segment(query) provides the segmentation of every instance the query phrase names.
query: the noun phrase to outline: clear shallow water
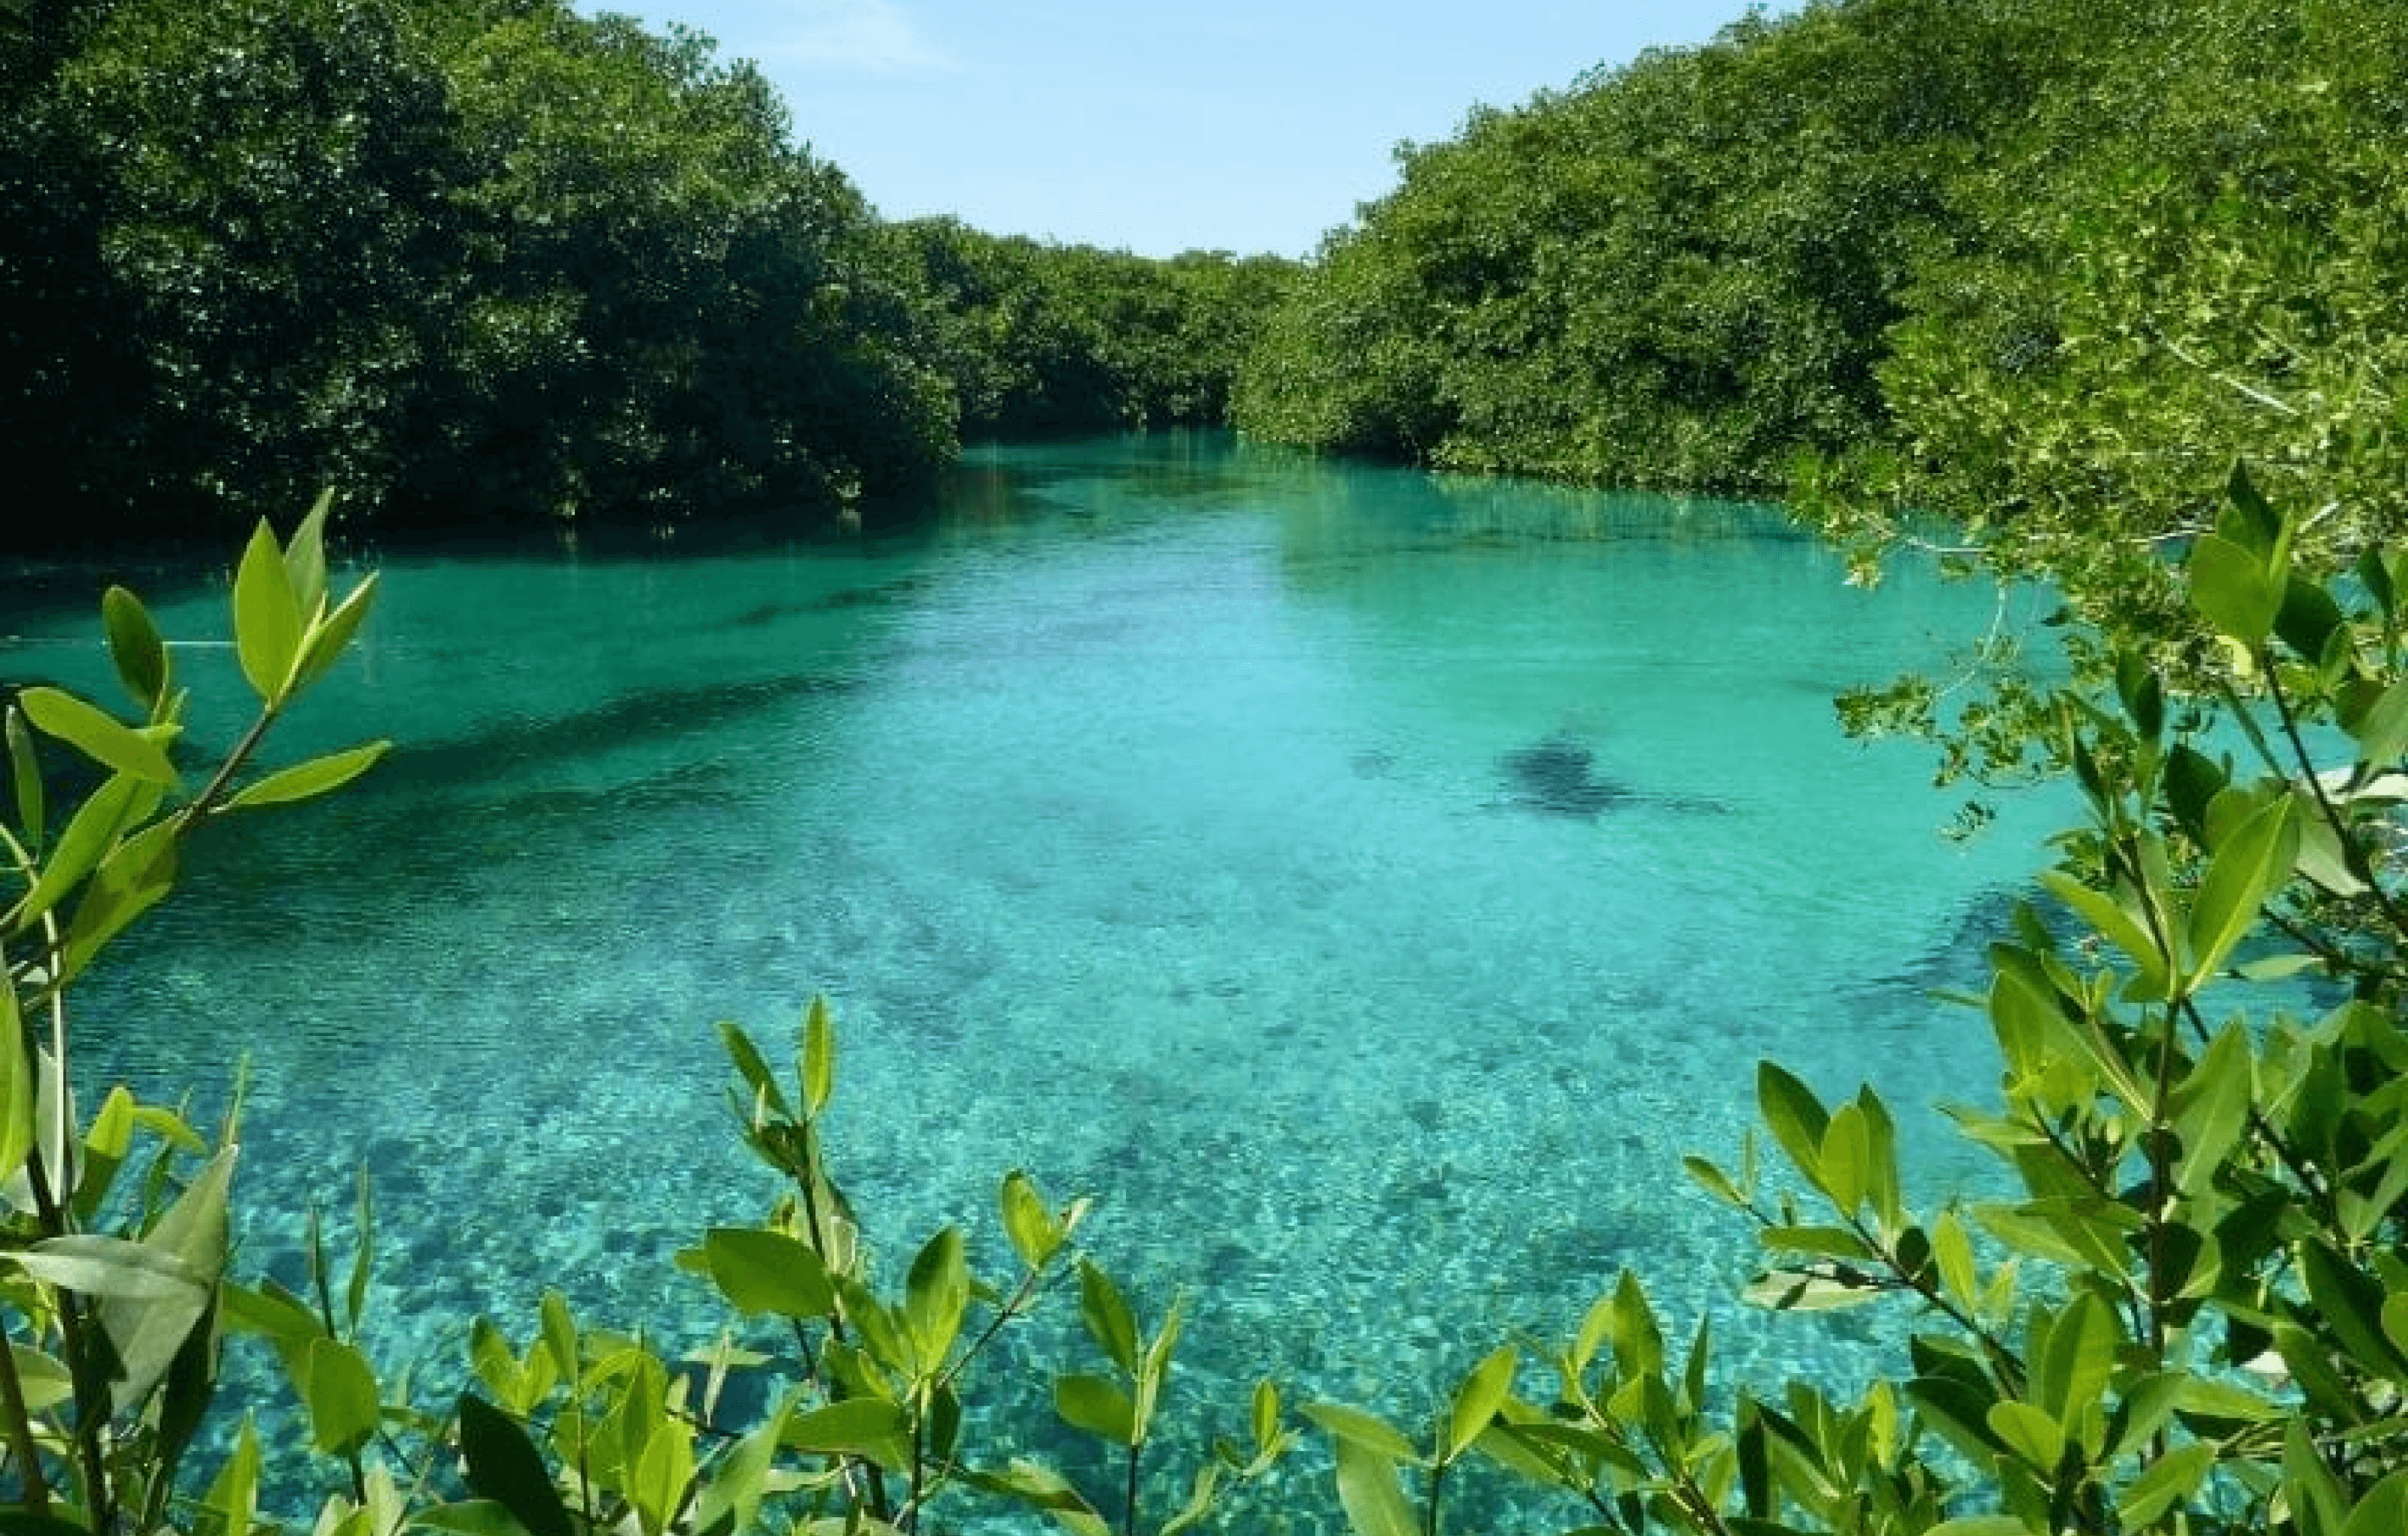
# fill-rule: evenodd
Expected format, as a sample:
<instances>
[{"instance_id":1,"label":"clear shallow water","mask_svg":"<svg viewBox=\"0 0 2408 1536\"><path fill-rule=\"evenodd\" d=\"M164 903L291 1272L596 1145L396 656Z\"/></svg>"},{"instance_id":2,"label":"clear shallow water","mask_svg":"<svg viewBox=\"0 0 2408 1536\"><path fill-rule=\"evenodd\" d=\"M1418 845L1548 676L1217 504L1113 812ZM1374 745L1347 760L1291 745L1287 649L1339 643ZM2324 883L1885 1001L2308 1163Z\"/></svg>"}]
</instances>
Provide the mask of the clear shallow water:
<instances>
[{"instance_id":1,"label":"clear shallow water","mask_svg":"<svg viewBox=\"0 0 2408 1536\"><path fill-rule=\"evenodd\" d=\"M366 643L278 742L286 754L390 734L393 758L341 800L219 833L84 1007L85 1073L165 1097L250 1055L243 1270L295 1275L301 1208L345 1210L355 1166L375 1175L382 1231L376 1335L437 1390L454 1381L466 1310L523 1334L546 1283L596 1313L703 1343L713 1317L667 1257L709 1222L752 1218L774 1194L734 1142L713 1021L743 1019L779 1059L814 990L836 1001L842 1046L834 1160L895 1267L941 1221L968 1221L996 1269L994 1182L1023 1165L1054 1195L1098 1195L1090 1242L1151 1316L1188 1293L1181 1397L1227 1431L1254 1376L1412 1415L1507 1328L1558 1335L1625 1264L1641 1271L1675 1331L1711 1313L1730 1376L1876 1369L1861 1320L1755 1319L1730 1302L1755 1257L1752 1232L1687 1185L1681 1153L1734 1157L1758 1056L1774 1055L1835 1095L1870 1075L1946 1170L1963 1168L1928 1104L1986 1095L1993 1067L1982 1022L1928 996L1979 980L1980 945L2036 864L2052 809L2022 802L1967 847L1936 836L1956 802L1928 786L1928 751L1842 739L1830 696L1942 656L1989 621L1987 596L1905 572L1873 596L1844 587L1837 561L1762 510L1315 464L1205 438L1158 437L973 452L938 524L909 539L745 553L393 558ZM91 620L25 608L0 672L104 686ZM189 585L156 605L170 635L223 636L223 592ZM240 685L225 651L182 653L204 696L231 706ZM1292 1529L1338 1529L1334 1500L1317 1486ZM239 728L231 707L195 722L211 740Z\"/></svg>"}]
</instances>

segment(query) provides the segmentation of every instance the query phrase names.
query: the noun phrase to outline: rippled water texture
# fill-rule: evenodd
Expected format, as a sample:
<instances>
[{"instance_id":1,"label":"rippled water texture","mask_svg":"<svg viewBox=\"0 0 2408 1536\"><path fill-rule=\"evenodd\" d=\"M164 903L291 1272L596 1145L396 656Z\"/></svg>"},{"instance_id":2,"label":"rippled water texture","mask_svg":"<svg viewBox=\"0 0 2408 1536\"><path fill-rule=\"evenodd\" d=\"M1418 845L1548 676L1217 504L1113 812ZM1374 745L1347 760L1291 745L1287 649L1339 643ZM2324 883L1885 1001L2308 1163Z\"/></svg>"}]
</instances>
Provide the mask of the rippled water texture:
<instances>
[{"instance_id":1,"label":"rippled water texture","mask_svg":"<svg viewBox=\"0 0 2408 1536\"><path fill-rule=\"evenodd\" d=\"M1178 1289L1191 1299L1180 1402L1235 1406L1254 1375L1412 1414L1509 1327L1555 1334L1627 1264L1644 1274L1673 1328L1713 1312L1730 1373L1858 1367L1864 1323L1741 1318L1729 1301L1754 1258L1752 1233L1685 1184L1680 1154L1735 1155L1758 1056L1775 1055L1832 1093L1872 1076L1926 1150L1948 1145L1929 1104L1986 1094L1993 1069L1982 1022L1928 994L1979 980L1980 946L2036 865L2042 809L2021 804L1969 848L1937 837L1956 800L1928 787L1928 750L1844 741L1830 696L1942 656L1990 621L1990 596L1903 572L1875 595L1845 588L1837 561L1762 510L1317 465L1204 438L1159 437L974 452L926 534L845 548L389 558L382 605L360 652L295 720L284 754L387 733L390 762L340 801L212 834L186 891L125 945L87 1002L85 1069L164 1097L196 1080L215 1103L236 1055L251 1058L242 1270L294 1276L302 1204L347 1208L353 1167L373 1171L383 1229L375 1329L388 1354L452 1384L467 1308L523 1333L548 1280L593 1309L698 1344L712 1318L667 1258L705 1223L754 1216L772 1194L736 1148L713 1021L741 1018L781 1054L814 990L836 1000L843 1043L833 1158L895 1266L939 1221L969 1221L992 1260L994 1180L1023 1165L1054 1194L1097 1194L1092 1245L1153 1316ZM92 618L20 602L0 671L104 687ZM169 634L223 637L223 578L153 589ZM228 653L196 648L179 663L208 696L197 732L220 744L238 727Z\"/></svg>"}]
</instances>

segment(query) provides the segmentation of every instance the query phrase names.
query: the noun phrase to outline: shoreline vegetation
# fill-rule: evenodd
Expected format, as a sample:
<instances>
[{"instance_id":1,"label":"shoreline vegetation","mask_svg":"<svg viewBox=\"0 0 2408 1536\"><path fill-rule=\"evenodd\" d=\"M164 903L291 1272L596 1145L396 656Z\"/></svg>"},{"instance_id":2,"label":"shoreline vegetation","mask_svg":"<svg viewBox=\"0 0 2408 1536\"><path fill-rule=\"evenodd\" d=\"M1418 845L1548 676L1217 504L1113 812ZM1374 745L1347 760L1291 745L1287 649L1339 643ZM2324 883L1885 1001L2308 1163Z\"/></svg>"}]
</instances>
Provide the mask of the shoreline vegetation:
<instances>
[{"instance_id":1,"label":"shoreline vegetation","mask_svg":"<svg viewBox=\"0 0 2408 1536\"><path fill-rule=\"evenodd\" d=\"M1329 1494L1358 1536L1484 1529L1459 1503L1472 1467L1547 1498L1547 1529L1617 1536L2387 1536L2408 1528L2407 889L2399 819L2408 740L2407 448L2398 388L2408 341L2408 26L2386 0L1834 0L1597 73L1399 155L1400 183L1301 266L1206 253L1161 263L875 217L839 171L796 146L784 104L698 37L530 0L9 0L0 11L0 395L21 511L11 534L243 536L232 631L257 723L195 789L171 758L188 702L146 609L112 588L102 617L133 719L48 686L16 690L7 713L0 997L0 1510L14 1532L534 1536L935 1531L1008 1507L1086 1535L1310 1523ZM1970 687L1909 678L1847 706L1854 725L1941 732L1953 773L2070 770L2085 803L2043 883L2075 931L2019 912L1971 995L1998 1045L1994 1085L1957 1122L1999 1164L2003 1195L1914 1208L1889 1106L1756 1065L1759 1139L1686 1170L1764 1249L1751 1299L1780 1312L1876 1307L1897 1370L1855 1389L1717 1379L1706 1330L1669 1335L1638 1275L1612 1276L1566 1337L1500 1340L1410 1424L1263 1387L1202 1414L1171 1389L1182 1305L1133 1303L1079 1246L1086 1208L1005 1175L995 1212L1014 1264L979 1282L958 1227L873 1268L819 1136L836 1078L833 1022L813 1006L788 1074L727 1026L739 1133L777 1181L758 1223L709 1228L679 1261L727 1301L727 1335L663 1344L568 1314L474 1324L468 1368L433 1389L381 1377L362 1318L375 1221L364 1188L347 1264L312 1233L308 1294L229 1273L238 1109L214 1139L166 1108L70 1096L76 979L173 888L179 843L202 824L334 792L376 765L380 742L262 772L267 730L354 639L375 588L328 589L329 527L871 517L951 459L963 433L1220 420L1260 438L1481 472L1784 495L1874 580L1901 546L2061 594L2073 682L2035 692L2001 636L1973 643ZM226 1346L271 1350L296 1405L274 1444L216 1396ZM1039 1303L1075 1310L1096 1356L1067 1371L991 1347ZM1016 1433L978 1412L992 1372L1039 1372L1055 1420ZM335 488L287 540L256 520ZM1069 1476L1031 1454L1068 1433L1086 1448ZM2340 998L2300 1012L2299 976Z\"/></svg>"}]
</instances>

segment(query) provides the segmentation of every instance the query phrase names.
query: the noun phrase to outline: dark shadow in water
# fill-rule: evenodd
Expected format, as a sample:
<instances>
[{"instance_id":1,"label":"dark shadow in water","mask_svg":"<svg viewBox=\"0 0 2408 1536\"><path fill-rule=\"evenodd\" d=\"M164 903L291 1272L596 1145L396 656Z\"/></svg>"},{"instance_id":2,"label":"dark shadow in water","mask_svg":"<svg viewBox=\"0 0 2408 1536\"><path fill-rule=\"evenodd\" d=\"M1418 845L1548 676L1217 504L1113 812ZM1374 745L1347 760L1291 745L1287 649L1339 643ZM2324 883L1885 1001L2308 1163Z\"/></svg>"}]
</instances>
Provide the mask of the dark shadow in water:
<instances>
[{"instance_id":1,"label":"dark shadow in water","mask_svg":"<svg viewBox=\"0 0 2408 1536\"><path fill-rule=\"evenodd\" d=\"M1505 754L1498 763L1512 793L1512 803L1521 808L1547 814L1590 818L1631 797L1631 789L1618 782L1598 776L1592 751L1560 732L1527 747Z\"/></svg>"},{"instance_id":2,"label":"dark shadow in water","mask_svg":"<svg viewBox=\"0 0 2408 1536\"><path fill-rule=\"evenodd\" d=\"M1541 814L1587 819L1612 810L1638 805L1688 811L1723 811L1728 809L1724 803L1704 797L1669 795L1641 790L1597 772L1594 752L1567 733L1557 732L1529 746L1503 754L1498 760L1499 770L1508 784L1510 806Z\"/></svg>"},{"instance_id":3,"label":"dark shadow in water","mask_svg":"<svg viewBox=\"0 0 2408 1536\"><path fill-rule=\"evenodd\" d=\"M360 785L368 796L404 793L412 796L485 782L501 770L520 771L557 764L586 762L633 744L702 733L807 696L844 695L863 685L853 677L798 674L756 680L648 689L622 695L595 709L574 714L542 719L517 719L432 743L402 742Z\"/></svg>"}]
</instances>

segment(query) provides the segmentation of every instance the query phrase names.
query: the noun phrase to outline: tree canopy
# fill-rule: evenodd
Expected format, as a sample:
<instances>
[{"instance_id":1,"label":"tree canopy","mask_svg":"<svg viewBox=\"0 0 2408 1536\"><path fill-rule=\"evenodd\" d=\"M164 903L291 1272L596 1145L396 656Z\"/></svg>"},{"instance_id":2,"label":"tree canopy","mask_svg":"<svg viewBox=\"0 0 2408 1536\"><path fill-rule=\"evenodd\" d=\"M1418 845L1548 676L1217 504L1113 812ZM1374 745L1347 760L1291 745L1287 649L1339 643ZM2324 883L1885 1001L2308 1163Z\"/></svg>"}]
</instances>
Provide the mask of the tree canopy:
<instances>
[{"instance_id":1,"label":"tree canopy","mask_svg":"<svg viewBox=\"0 0 2408 1536\"><path fill-rule=\"evenodd\" d=\"M785 106L752 65L722 62L699 33L578 14L563 0L33 0L0 18L0 427L30 518L10 531L13 542L158 531L208 538L332 485L348 513L388 530L737 516L811 522L899 500L952 460L960 433L1219 420L1248 328L1289 265L1200 254L1173 262L882 223L839 169L796 144Z\"/></svg>"}]
</instances>

